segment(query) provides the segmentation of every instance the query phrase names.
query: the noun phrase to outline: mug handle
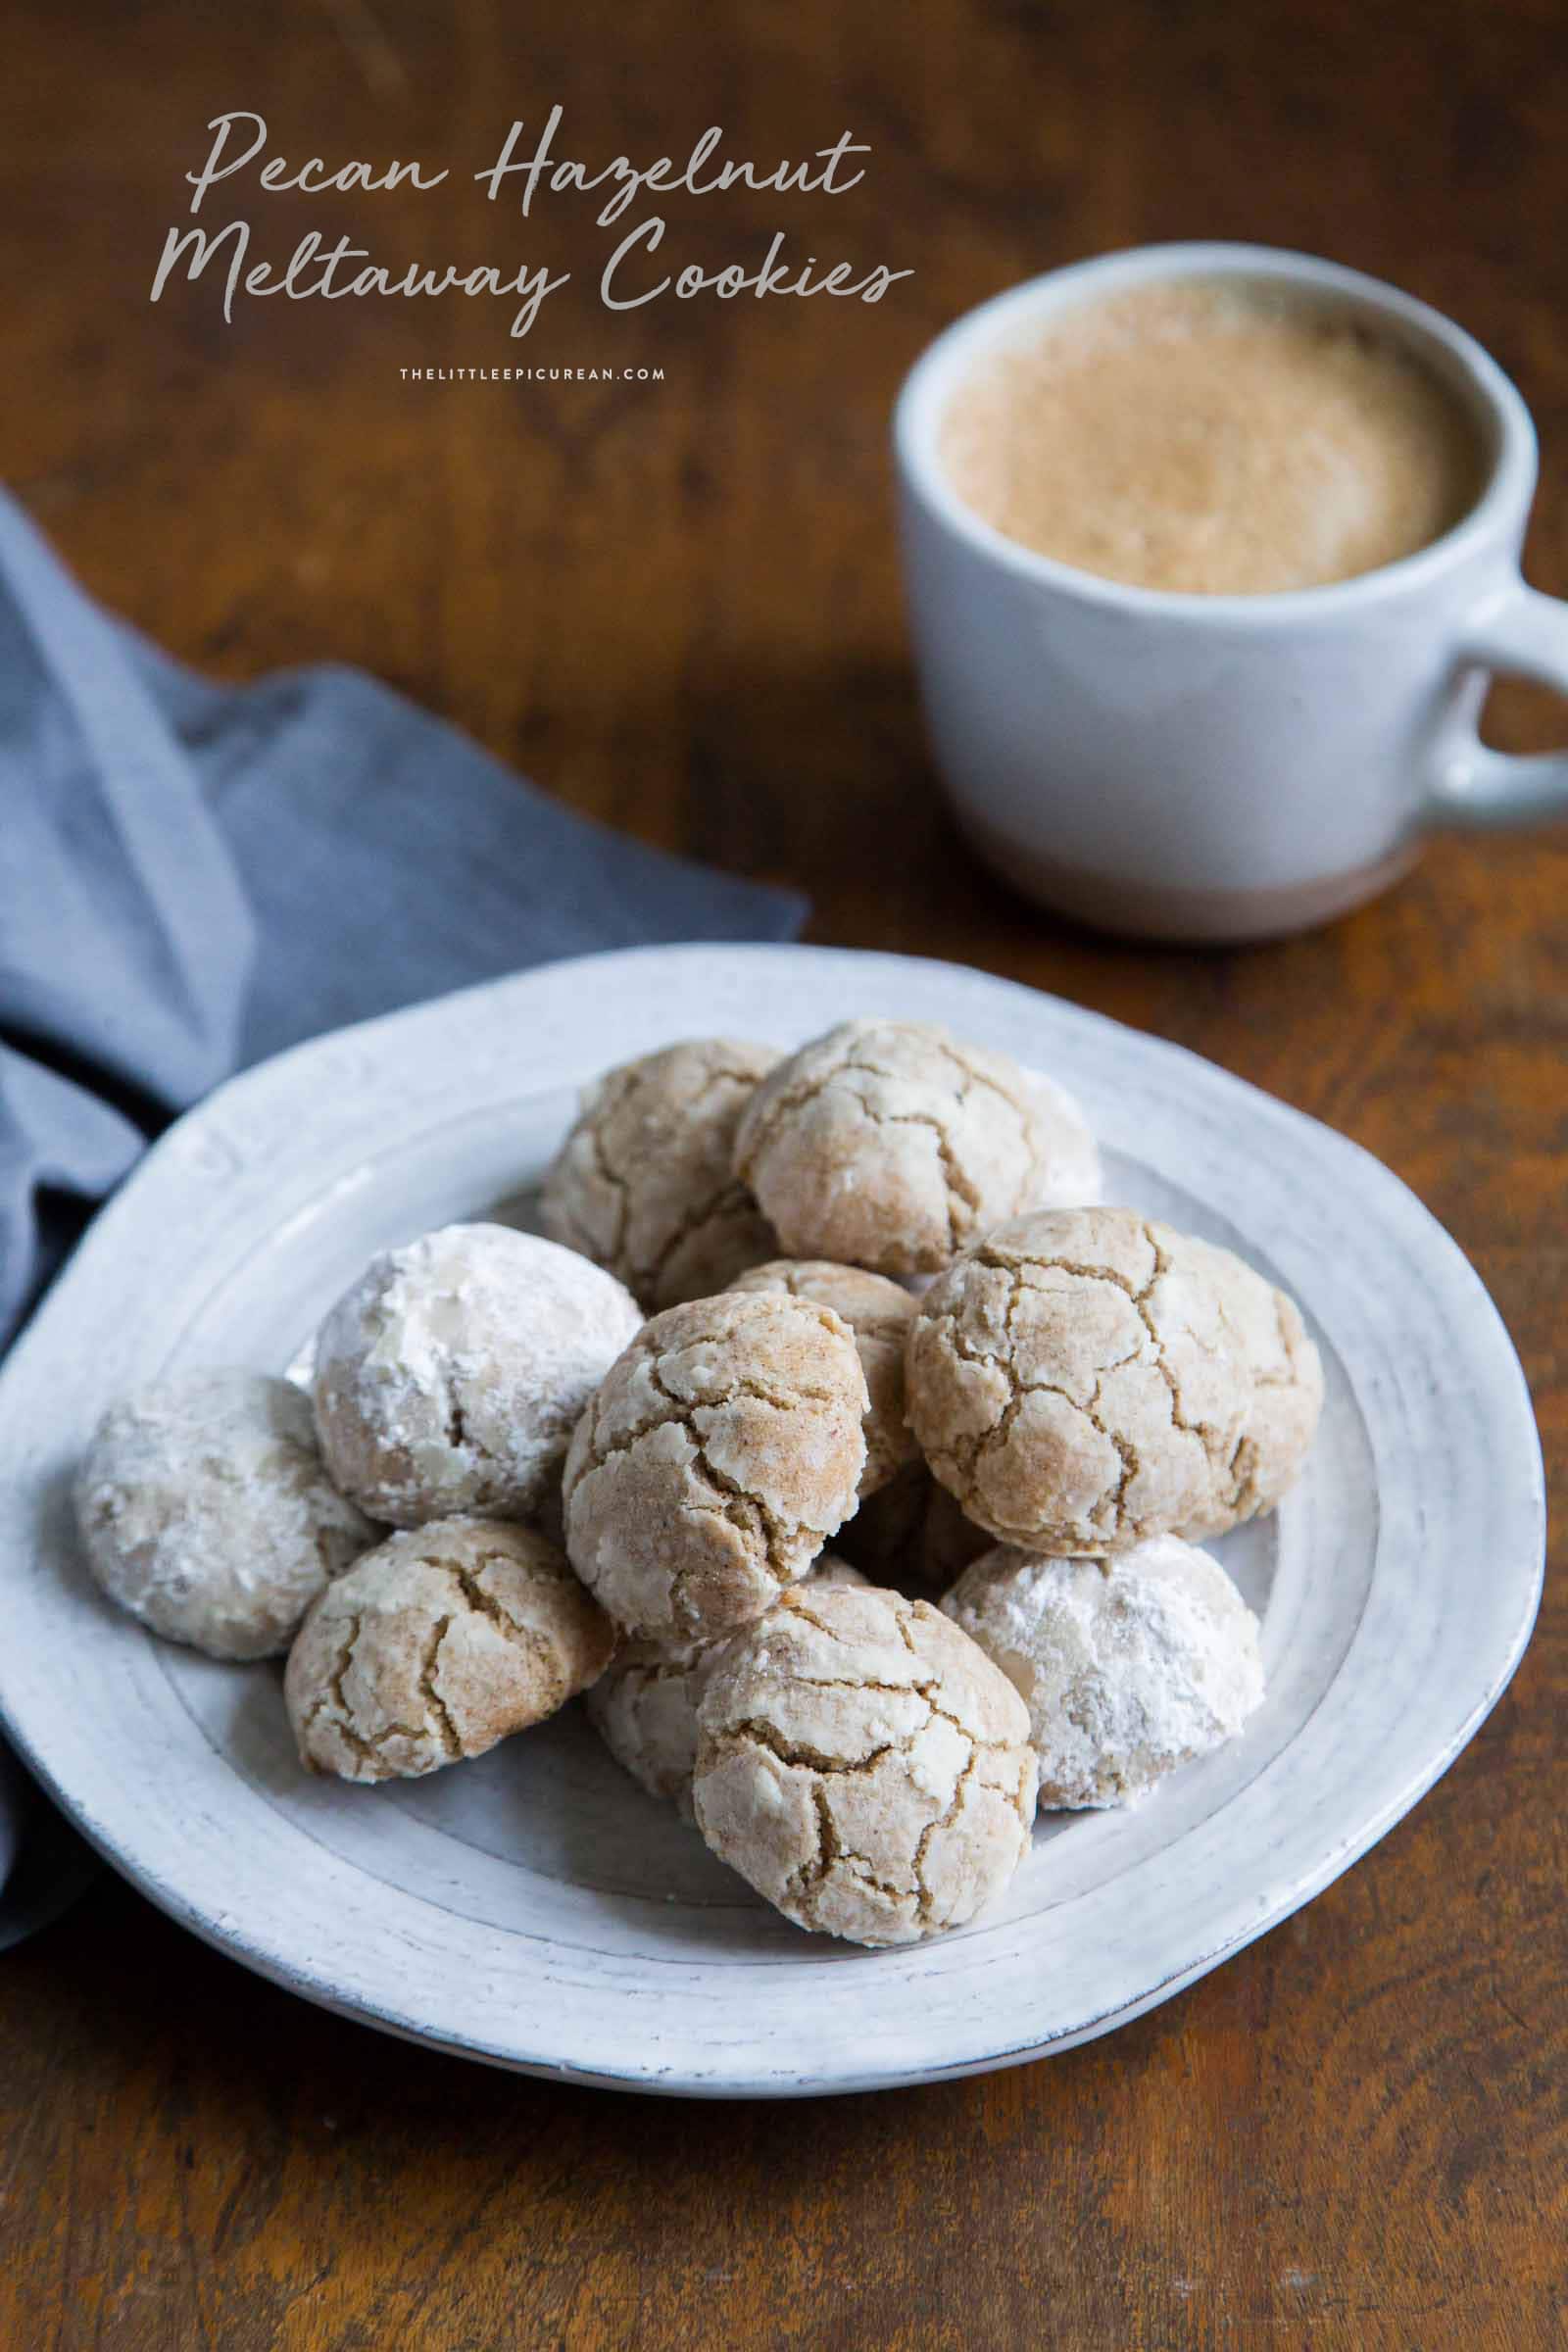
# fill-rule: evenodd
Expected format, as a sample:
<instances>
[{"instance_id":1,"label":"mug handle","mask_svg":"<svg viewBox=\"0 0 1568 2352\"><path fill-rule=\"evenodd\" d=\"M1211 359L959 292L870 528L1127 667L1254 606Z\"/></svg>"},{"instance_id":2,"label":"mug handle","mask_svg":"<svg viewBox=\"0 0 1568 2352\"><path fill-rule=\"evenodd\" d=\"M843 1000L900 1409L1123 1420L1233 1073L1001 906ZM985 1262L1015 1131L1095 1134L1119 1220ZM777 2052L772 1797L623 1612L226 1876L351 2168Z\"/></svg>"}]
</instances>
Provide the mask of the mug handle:
<instances>
[{"instance_id":1,"label":"mug handle","mask_svg":"<svg viewBox=\"0 0 1568 2352\"><path fill-rule=\"evenodd\" d=\"M1529 756L1502 754L1484 745L1472 726L1444 745L1428 813L1430 822L1475 828L1499 829L1532 823L1568 810L1568 751ZM1524 676L1568 695L1568 604L1517 582L1474 619L1457 650L1459 662L1494 671Z\"/></svg>"}]
</instances>

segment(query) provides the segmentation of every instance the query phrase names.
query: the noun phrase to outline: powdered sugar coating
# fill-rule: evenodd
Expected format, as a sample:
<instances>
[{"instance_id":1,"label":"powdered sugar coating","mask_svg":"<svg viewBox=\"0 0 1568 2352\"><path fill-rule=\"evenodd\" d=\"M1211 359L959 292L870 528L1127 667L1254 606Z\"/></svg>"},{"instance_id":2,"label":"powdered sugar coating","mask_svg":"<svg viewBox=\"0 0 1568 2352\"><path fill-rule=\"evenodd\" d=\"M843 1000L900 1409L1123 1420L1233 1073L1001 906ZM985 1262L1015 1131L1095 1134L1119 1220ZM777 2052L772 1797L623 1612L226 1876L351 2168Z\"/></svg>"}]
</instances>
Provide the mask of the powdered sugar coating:
<instances>
[{"instance_id":1,"label":"powdered sugar coating","mask_svg":"<svg viewBox=\"0 0 1568 2352\"><path fill-rule=\"evenodd\" d=\"M1208 1752L1238 1733L1265 1694L1256 1621L1220 1566L1204 1552L1174 1537L1162 1535L1107 1559L1047 1559L1000 1545L972 1564L941 1606L1006 1674L1028 1706L1031 1738L1040 1759L1040 1802L1048 1808L1111 1807L1133 1802L1172 1769Z\"/></svg>"},{"instance_id":2,"label":"powdered sugar coating","mask_svg":"<svg viewBox=\"0 0 1568 2352\"><path fill-rule=\"evenodd\" d=\"M527 1519L544 1505L575 1422L595 1388L642 1322L635 1300L612 1275L560 1245L492 1223L451 1225L377 1255L325 1318L318 1337L313 1398L323 1456L336 1483L374 1516L403 1528L461 1510Z\"/></svg>"},{"instance_id":3,"label":"powdered sugar coating","mask_svg":"<svg viewBox=\"0 0 1568 2352\"><path fill-rule=\"evenodd\" d=\"M710 1847L798 1925L873 1946L910 1942L965 1923L1002 1890L1028 1849L1037 1779L1025 1706L1009 1683L968 1638L926 1604L885 1591L805 1587L790 1593L729 1649L702 1695L693 1799L698 1826Z\"/></svg>"},{"instance_id":4,"label":"powdered sugar coating","mask_svg":"<svg viewBox=\"0 0 1568 2352\"><path fill-rule=\"evenodd\" d=\"M1099 1200L1101 1177L1098 1150L1077 1105L1064 1090L993 1051L956 1040L941 1026L886 1020L847 1021L806 1046L762 1080L741 1119L735 1147L735 1174L750 1187L790 1256L826 1258L897 1276L935 1272L988 1226L1033 1206Z\"/></svg>"},{"instance_id":5,"label":"powdered sugar coating","mask_svg":"<svg viewBox=\"0 0 1568 2352\"><path fill-rule=\"evenodd\" d=\"M540 1200L544 1223L551 1236L612 1271L651 1311L724 1289L737 1273L775 1252L776 1238L731 1166L736 1127L756 1086L780 1057L774 1049L721 1037L682 1042L610 1070L584 1092L577 1119L545 1176Z\"/></svg>"},{"instance_id":6,"label":"powdered sugar coating","mask_svg":"<svg viewBox=\"0 0 1568 2352\"><path fill-rule=\"evenodd\" d=\"M717 1639L758 1616L808 1568L826 1540L853 1511L865 1450L861 1423L868 1402L864 1378L850 1330L832 1310L779 1293L729 1293L671 1308L651 1320L609 1372L573 1434L564 1478L566 1542L571 1564L627 1635L663 1642Z\"/></svg>"},{"instance_id":7,"label":"powdered sugar coating","mask_svg":"<svg viewBox=\"0 0 1568 2352\"><path fill-rule=\"evenodd\" d=\"M218 1370L167 1377L110 1408L99 1425L74 1482L76 1515L90 1564L101 1589L157 1634L222 1659L253 1659L286 1650L309 1604L377 1538L379 1531L334 1489L320 1460L308 1400L290 1383L248 1372Z\"/></svg>"},{"instance_id":8,"label":"powdered sugar coating","mask_svg":"<svg viewBox=\"0 0 1568 2352\"><path fill-rule=\"evenodd\" d=\"M691 1786L698 1744L698 1710L709 1682L729 1653L735 1637L710 1643L662 1645L648 1642L621 1643L608 1669L586 1693L585 1708L616 1761L650 1795L674 1804L685 1819L693 1820ZM811 1590L824 1585L865 1585L859 1572L833 1554L821 1553L799 1589Z\"/></svg>"},{"instance_id":9,"label":"powdered sugar coating","mask_svg":"<svg viewBox=\"0 0 1568 2352\"><path fill-rule=\"evenodd\" d=\"M392 1536L321 1595L300 1629L285 1672L285 1701L306 1768L363 1784L421 1775L490 1748L498 1740L544 1719L596 1678L610 1658L614 1631L571 1573L564 1555L536 1532L514 1524L459 1515Z\"/></svg>"}]
</instances>

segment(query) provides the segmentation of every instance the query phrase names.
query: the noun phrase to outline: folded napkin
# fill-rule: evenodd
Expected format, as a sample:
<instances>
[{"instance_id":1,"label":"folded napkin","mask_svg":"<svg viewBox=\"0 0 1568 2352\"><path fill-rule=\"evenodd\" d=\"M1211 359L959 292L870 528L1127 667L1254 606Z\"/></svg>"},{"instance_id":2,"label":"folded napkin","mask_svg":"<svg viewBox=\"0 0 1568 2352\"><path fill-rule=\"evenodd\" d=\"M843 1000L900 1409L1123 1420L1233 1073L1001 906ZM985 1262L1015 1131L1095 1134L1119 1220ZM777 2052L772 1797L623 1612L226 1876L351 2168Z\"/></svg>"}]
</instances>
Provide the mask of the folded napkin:
<instances>
[{"instance_id":1,"label":"folded napkin","mask_svg":"<svg viewBox=\"0 0 1568 2352\"><path fill-rule=\"evenodd\" d=\"M330 664L286 671L240 689L216 685L181 667L92 605L16 506L0 493L0 1348L91 1212L166 1123L231 1070L320 1031L510 971L591 950L663 941L790 938L805 916L804 901L666 856L569 813L451 728L365 675ZM0 1946L60 1908L83 1878L82 1858L11 1758L0 1757Z\"/></svg>"}]
</instances>

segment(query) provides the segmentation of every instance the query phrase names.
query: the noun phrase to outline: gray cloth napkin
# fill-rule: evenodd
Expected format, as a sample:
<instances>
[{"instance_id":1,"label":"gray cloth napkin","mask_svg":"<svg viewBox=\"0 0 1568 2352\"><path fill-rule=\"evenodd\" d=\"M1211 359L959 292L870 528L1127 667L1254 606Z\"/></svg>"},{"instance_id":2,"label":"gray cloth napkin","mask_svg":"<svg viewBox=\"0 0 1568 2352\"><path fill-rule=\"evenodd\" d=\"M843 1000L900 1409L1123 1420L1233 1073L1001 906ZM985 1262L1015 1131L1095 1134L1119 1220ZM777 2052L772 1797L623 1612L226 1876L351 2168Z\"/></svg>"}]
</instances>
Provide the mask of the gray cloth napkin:
<instances>
[{"instance_id":1,"label":"gray cloth napkin","mask_svg":"<svg viewBox=\"0 0 1568 2352\"><path fill-rule=\"evenodd\" d=\"M320 1031L525 966L597 949L663 941L790 938L805 916L803 900L662 855L567 812L451 728L362 673L328 665L287 671L236 690L186 671L91 604L18 508L0 493L0 1348L91 1212L165 1124L231 1070ZM64 1905L83 1875L59 1823L8 1758L0 1775L0 1947Z\"/></svg>"}]
</instances>

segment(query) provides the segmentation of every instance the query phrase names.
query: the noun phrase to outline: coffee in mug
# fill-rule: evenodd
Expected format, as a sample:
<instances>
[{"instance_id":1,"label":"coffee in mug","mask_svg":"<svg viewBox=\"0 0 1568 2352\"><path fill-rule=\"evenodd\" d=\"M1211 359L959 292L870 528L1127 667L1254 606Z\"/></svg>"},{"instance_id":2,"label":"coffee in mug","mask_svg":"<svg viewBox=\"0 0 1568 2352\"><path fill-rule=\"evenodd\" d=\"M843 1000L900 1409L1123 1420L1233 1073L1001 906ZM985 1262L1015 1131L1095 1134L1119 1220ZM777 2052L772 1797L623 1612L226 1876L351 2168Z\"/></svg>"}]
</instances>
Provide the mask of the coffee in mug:
<instances>
[{"instance_id":1,"label":"coffee in mug","mask_svg":"<svg viewBox=\"0 0 1568 2352\"><path fill-rule=\"evenodd\" d=\"M941 424L940 455L956 492L985 521L1028 549L1101 577L1146 589L1212 595L1263 595L1340 582L1396 563L1446 535L1477 503L1487 463L1472 415L1407 343L1349 308L1265 282L1221 278L1147 282L1064 310L1031 334L986 354L956 389Z\"/></svg>"},{"instance_id":2,"label":"coffee in mug","mask_svg":"<svg viewBox=\"0 0 1568 2352\"><path fill-rule=\"evenodd\" d=\"M1475 725L1490 672L1514 671L1568 691L1568 608L1525 585L1518 558L1536 476L1536 439L1521 396L1472 337L1414 298L1327 261L1255 247L1207 243L1146 248L1054 270L989 302L949 327L911 368L893 420L908 611L930 741L959 826L987 862L1036 900L1117 932L1190 940L1259 939L1300 929L1361 904L1406 870L1435 827L1508 825L1568 812L1568 753L1515 758L1480 742Z\"/></svg>"}]
</instances>

